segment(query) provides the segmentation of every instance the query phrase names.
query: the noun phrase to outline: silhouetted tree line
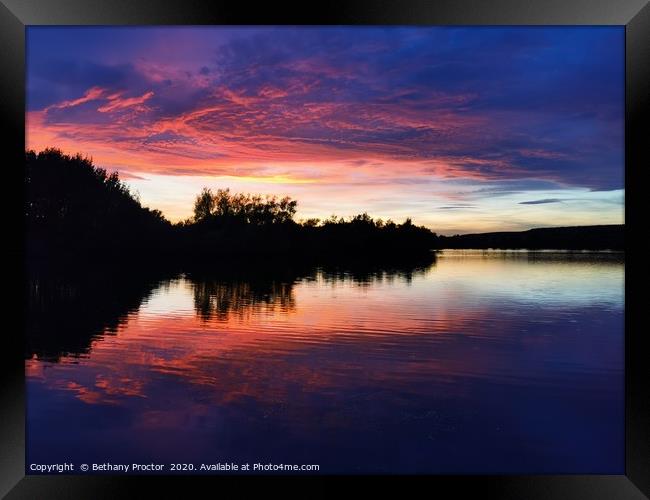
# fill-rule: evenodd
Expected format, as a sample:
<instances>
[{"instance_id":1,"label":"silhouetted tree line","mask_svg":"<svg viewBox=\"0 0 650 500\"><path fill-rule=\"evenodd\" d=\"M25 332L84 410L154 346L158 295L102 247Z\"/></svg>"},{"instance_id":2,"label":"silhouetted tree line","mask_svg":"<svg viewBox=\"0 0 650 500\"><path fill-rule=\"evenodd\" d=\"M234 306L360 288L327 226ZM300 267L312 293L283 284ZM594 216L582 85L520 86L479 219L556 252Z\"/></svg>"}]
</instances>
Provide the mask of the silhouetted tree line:
<instances>
[{"instance_id":1,"label":"silhouetted tree line","mask_svg":"<svg viewBox=\"0 0 650 500\"><path fill-rule=\"evenodd\" d=\"M51 148L38 153L26 151L25 186L26 190L25 211L28 259L85 261L98 265L135 260L161 263L166 266L185 266L202 262L213 266L219 260L274 258L322 262L371 261L387 262L421 257L438 248L552 248L623 249L623 226L597 226L532 230L518 233L492 233L446 237L437 235L426 227L414 225L410 218L400 224L374 219L365 213L348 218L333 216L324 220L294 221L298 202L292 198L231 193L229 189L210 190L206 188L195 198L193 218L173 225L158 211L142 206L137 196L115 174L94 166L91 159L80 155L70 156Z\"/></svg>"},{"instance_id":2,"label":"silhouetted tree line","mask_svg":"<svg viewBox=\"0 0 650 500\"><path fill-rule=\"evenodd\" d=\"M226 254L237 256L256 254L275 255L286 255L302 258L306 256L316 257L320 260L333 260L363 258L413 256L418 253L428 253L435 248L437 235L426 228L414 225L410 218L401 224L372 219L366 212L346 219L334 216L323 221L314 218L299 222L294 221L297 202L288 197L281 198L246 194L233 194L227 189L220 189L215 193L205 187L195 200L193 217L177 226L183 236L181 240L192 248L194 254L209 255Z\"/></svg>"},{"instance_id":3,"label":"silhouetted tree line","mask_svg":"<svg viewBox=\"0 0 650 500\"><path fill-rule=\"evenodd\" d=\"M292 259L311 259L328 260L346 258L400 258L430 252L436 245L436 235L427 228L416 226L409 219L401 224L372 219L366 213L347 219L333 217L322 222L314 219L302 222L294 221L298 201L285 197L230 193L230 189L220 189L214 192L206 188L196 197L193 218L173 225L158 211L142 206L137 196L119 179L118 175L94 166L92 159L78 155L71 157L52 147L37 154L32 151L26 152L26 197L25 208L28 256L37 258L84 259L105 264L113 260L141 258L179 263L214 260L220 258L282 257Z\"/></svg>"},{"instance_id":4,"label":"silhouetted tree line","mask_svg":"<svg viewBox=\"0 0 650 500\"><path fill-rule=\"evenodd\" d=\"M256 225L283 224L292 222L296 211L297 202L289 197L279 199L275 196L266 196L246 194L231 194L229 188L217 190L215 194L208 188L204 188L195 201L193 223L205 223L211 221L216 221L239 225L246 224Z\"/></svg>"},{"instance_id":5,"label":"silhouetted tree line","mask_svg":"<svg viewBox=\"0 0 650 500\"><path fill-rule=\"evenodd\" d=\"M91 159L79 155L69 156L56 149L47 149L37 154L32 151L26 152L25 195L25 211L28 255L41 257L66 256L77 258L81 256L90 256L99 262L140 251L145 252L165 244L172 233L172 226L159 211L143 207L136 197L118 177L117 173L108 174L104 169L94 167Z\"/></svg>"}]
</instances>

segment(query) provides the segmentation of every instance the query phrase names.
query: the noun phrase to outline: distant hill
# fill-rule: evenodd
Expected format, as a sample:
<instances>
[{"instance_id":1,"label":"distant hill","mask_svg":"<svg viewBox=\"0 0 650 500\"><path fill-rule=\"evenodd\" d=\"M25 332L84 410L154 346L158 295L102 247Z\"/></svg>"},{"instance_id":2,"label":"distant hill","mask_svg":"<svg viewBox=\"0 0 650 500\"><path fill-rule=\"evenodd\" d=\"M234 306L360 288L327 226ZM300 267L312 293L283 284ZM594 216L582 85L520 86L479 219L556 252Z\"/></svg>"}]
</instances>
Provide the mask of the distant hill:
<instances>
[{"instance_id":1,"label":"distant hill","mask_svg":"<svg viewBox=\"0 0 650 500\"><path fill-rule=\"evenodd\" d=\"M540 228L519 232L496 232L447 236L439 236L439 247L451 249L555 249L584 250L624 250L624 225L595 225L591 226L557 227L553 228Z\"/></svg>"}]
</instances>

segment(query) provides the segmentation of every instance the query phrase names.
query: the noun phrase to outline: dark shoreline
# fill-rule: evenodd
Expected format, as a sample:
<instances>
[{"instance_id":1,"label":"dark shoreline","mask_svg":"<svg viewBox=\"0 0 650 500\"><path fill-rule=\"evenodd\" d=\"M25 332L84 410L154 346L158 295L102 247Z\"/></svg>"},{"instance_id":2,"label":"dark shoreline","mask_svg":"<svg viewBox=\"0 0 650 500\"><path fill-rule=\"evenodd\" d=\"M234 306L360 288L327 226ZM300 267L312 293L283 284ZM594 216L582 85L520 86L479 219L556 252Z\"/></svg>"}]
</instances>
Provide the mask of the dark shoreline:
<instances>
[{"instance_id":1,"label":"dark shoreline","mask_svg":"<svg viewBox=\"0 0 650 500\"><path fill-rule=\"evenodd\" d=\"M446 236L438 236L439 247L451 249L512 249L545 250L613 250L620 251L624 250L625 225L595 225L591 226L575 226L551 228L537 228L519 232L496 232Z\"/></svg>"},{"instance_id":2,"label":"dark shoreline","mask_svg":"<svg viewBox=\"0 0 650 500\"><path fill-rule=\"evenodd\" d=\"M504 249L623 250L624 225L607 225L542 228L519 232L500 232L446 236L439 235L432 229L414 224L410 218L401 223L375 219L365 212L347 218L334 215L325 220L314 219L295 221L298 200L232 192L227 188L213 192L207 187L196 197L193 218L173 224L159 211L145 207L116 174L94 166L91 160L78 155L71 157L51 147L37 154L31 151L26 152L25 188L26 258L28 267L69 265L73 267L122 270L142 267L168 271L186 268L209 268L286 266L347 265L411 266L419 261L435 260L435 251L439 249Z\"/></svg>"}]
</instances>

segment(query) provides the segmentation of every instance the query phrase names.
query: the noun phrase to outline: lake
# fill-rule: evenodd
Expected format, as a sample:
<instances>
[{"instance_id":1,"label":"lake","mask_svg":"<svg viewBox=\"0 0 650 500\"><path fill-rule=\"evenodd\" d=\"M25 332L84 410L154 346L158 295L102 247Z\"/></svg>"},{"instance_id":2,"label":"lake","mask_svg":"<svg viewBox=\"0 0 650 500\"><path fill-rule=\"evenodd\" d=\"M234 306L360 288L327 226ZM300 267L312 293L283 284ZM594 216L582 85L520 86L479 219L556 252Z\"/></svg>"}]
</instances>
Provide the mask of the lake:
<instances>
[{"instance_id":1,"label":"lake","mask_svg":"<svg viewBox=\"0 0 650 500\"><path fill-rule=\"evenodd\" d=\"M443 251L430 263L408 267L321 268L293 271L181 273L164 276L124 274L32 277L28 287L29 320L26 351L27 463L194 464L196 474L201 463L318 464L320 473L426 473L431 474L624 473L624 258L618 253Z\"/></svg>"}]
</instances>

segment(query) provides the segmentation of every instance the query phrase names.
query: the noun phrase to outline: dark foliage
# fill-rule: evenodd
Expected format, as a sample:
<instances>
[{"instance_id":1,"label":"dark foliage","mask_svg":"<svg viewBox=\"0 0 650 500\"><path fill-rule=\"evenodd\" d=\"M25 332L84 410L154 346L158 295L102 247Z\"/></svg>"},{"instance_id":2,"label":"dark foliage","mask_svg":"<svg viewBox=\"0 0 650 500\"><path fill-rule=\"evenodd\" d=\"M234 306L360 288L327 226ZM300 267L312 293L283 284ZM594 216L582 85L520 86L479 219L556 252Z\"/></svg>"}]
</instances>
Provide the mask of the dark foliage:
<instances>
[{"instance_id":1,"label":"dark foliage","mask_svg":"<svg viewBox=\"0 0 650 500\"><path fill-rule=\"evenodd\" d=\"M427 228L414 226L409 218L402 225L373 219L366 213L345 219L334 216L323 222L313 219L298 223L294 221L297 202L287 197L283 198L245 194L231 194L228 189L213 192L205 187L197 197L194 206L194 218L179 225L180 240L185 249L183 253L192 253L198 257L207 258L220 255L237 256L253 255L269 257L288 256L293 259L315 259L319 262L366 259L398 259L405 256L430 253L436 246L436 235Z\"/></svg>"},{"instance_id":2,"label":"dark foliage","mask_svg":"<svg viewBox=\"0 0 650 500\"><path fill-rule=\"evenodd\" d=\"M27 251L30 256L49 257L55 256L63 257L86 258L99 261L123 257L127 258L135 253L155 252L171 234L172 226L162 215L160 211L145 208L119 179L117 173L109 174L104 169L93 167L92 160L79 156L68 156L55 149L47 149L37 154L31 151L26 153L25 187L26 191L25 213L27 236Z\"/></svg>"},{"instance_id":3,"label":"dark foliage","mask_svg":"<svg viewBox=\"0 0 650 500\"><path fill-rule=\"evenodd\" d=\"M298 201L285 197L233 194L227 189L220 189L215 193L206 188L196 199L193 219L172 226L159 211L147 209L117 176L94 166L92 160L79 156L69 156L56 149L47 149L37 154L31 151L26 153L26 203L27 247L29 256L54 260L79 259L100 263L135 259L160 260L176 264L196 261L209 262L223 258L266 257L315 260L362 257L374 258L393 257L430 252L435 246L435 234L423 227L416 227L409 220L399 225L372 220L366 213L347 220L333 218L320 224L313 220L300 224L294 221Z\"/></svg>"}]
</instances>

